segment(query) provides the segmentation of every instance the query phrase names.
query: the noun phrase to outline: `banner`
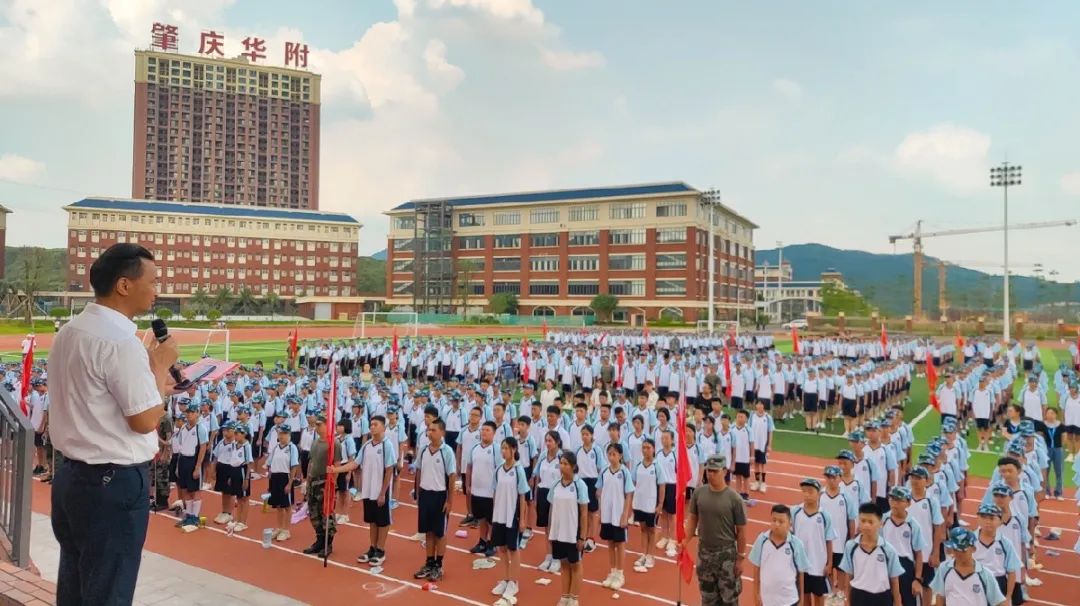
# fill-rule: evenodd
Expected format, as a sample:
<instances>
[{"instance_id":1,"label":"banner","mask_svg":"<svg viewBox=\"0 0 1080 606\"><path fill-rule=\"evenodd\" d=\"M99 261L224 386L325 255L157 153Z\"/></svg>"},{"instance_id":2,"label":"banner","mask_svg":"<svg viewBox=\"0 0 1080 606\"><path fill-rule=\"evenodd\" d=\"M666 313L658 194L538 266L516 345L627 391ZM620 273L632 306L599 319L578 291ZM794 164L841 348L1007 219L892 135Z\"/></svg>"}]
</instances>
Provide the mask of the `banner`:
<instances>
[{"instance_id":1,"label":"banner","mask_svg":"<svg viewBox=\"0 0 1080 606\"><path fill-rule=\"evenodd\" d=\"M523 382L527 383L530 381L529 358L529 353L528 340L523 337L522 346L522 354L523 358L522 365L522 376Z\"/></svg>"},{"instance_id":2,"label":"banner","mask_svg":"<svg viewBox=\"0 0 1080 606\"><path fill-rule=\"evenodd\" d=\"M793 353L797 355L801 354L798 334L796 326L791 326L791 332L793 349Z\"/></svg>"},{"instance_id":3,"label":"banner","mask_svg":"<svg viewBox=\"0 0 1080 606\"><path fill-rule=\"evenodd\" d=\"M396 373L398 365L398 357L399 349L397 329L396 325L393 332L392 345L392 350L391 371Z\"/></svg>"},{"instance_id":4,"label":"banner","mask_svg":"<svg viewBox=\"0 0 1080 606\"><path fill-rule=\"evenodd\" d=\"M30 384L34 361L34 351L36 339L32 334L24 340L23 347L23 356L21 376L20 403L20 407L23 413L28 417L30 416Z\"/></svg>"},{"instance_id":5,"label":"banner","mask_svg":"<svg viewBox=\"0 0 1080 606\"><path fill-rule=\"evenodd\" d=\"M689 457L688 447L685 439L680 439L678 445L676 475L676 489L675 498L676 508L675 533L676 542L682 545L686 538L685 524L686 506L686 500L684 496L692 476ZM694 563L687 549L680 549L678 564L684 582L689 583L693 575ZM686 427L687 417L685 393L680 393L677 414L676 429L681 431Z\"/></svg>"},{"instance_id":6,"label":"banner","mask_svg":"<svg viewBox=\"0 0 1080 606\"><path fill-rule=\"evenodd\" d=\"M932 353L927 350L926 359L926 371L929 395L929 402L932 407L940 413L939 403L936 395L937 381L937 371L933 363Z\"/></svg>"},{"instance_id":7,"label":"banner","mask_svg":"<svg viewBox=\"0 0 1080 606\"><path fill-rule=\"evenodd\" d=\"M620 341L618 352L615 379L615 383L621 387L625 387L623 383L625 362L624 351L624 345Z\"/></svg>"},{"instance_id":8,"label":"banner","mask_svg":"<svg viewBox=\"0 0 1080 606\"><path fill-rule=\"evenodd\" d=\"M725 385L726 393L726 397L730 400L733 391L731 358L729 348L727 343L725 340L724 347L724 367L726 386Z\"/></svg>"}]
</instances>

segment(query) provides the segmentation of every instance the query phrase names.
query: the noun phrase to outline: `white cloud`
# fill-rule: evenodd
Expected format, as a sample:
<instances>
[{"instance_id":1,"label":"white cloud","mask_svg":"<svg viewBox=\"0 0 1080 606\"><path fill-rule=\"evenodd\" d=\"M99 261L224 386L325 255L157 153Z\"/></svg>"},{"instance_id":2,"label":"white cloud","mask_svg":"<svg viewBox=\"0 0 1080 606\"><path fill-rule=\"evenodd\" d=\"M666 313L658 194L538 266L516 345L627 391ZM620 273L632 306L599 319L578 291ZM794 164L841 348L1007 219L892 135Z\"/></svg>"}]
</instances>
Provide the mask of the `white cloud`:
<instances>
[{"instance_id":1,"label":"white cloud","mask_svg":"<svg viewBox=\"0 0 1080 606\"><path fill-rule=\"evenodd\" d=\"M399 16L403 18L411 17L415 14L416 6L416 0L394 0L394 4L398 11Z\"/></svg>"},{"instance_id":2,"label":"white cloud","mask_svg":"<svg viewBox=\"0 0 1080 606\"><path fill-rule=\"evenodd\" d=\"M587 69L605 66L606 61L603 55L598 52L592 51L583 52L563 51L556 51L545 49L540 53L544 64L553 69L563 71Z\"/></svg>"},{"instance_id":3,"label":"white cloud","mask_svg":"<svg viewBox=\"0 0 1080 606\"><path fill-rule=\"evenodd\" d=\"M0 179L24 183L32 183L38 181L45 173L45 164L41 162L15 154L4 154L0 156Z\"/></svg>"},{"instance_id":4,"label":"white cloud","mask_svg":"<svg viewBox=\"0 0 1080 606\"><path fill-rule=\"evenodd\" d=\"M896 170L913 176L928 177L945 187L960 193L971 192L985 187L987 180L987 158L991 143L991 136L969 128L952 124L942 124L923 131L908 134L895 149L893 155L893 164Z\"/></svg>"},{"instance_id":5,"label":"white cloud","mask_svg":"<svg viewBox=\"0 0 1080 606\"><path fill-rule=\"evenodd\" d=\"M436 9L448 6L466 8L486 13L496 18L512 20L519 20L534 25L544 25L544 14L532 4L532 0L429 0L429 6Z\"/></svg>"},{"instance_id":6,"label":"white cloud","mask_svg":"<svg viewBox=\"0 0 1080 606\"><path fill-rule=\"evenodd\" d=\"M1061 177L1060 184L1062 190L1067 193L1073 195L1080 195L1080 171L1076 171L1065 174Z\"/></svg>"},{"instance_id":7,"label":"white cloud","mask_svg":"<svg viewBox=\"0 0 1080 606\"><path fill-rule=\"evenodd\" d=\"M446 88L452 88L458 85L464 77L464 71L459 67L450 63L446 58L447 46L442 40L433 39L428 42L424 52L424 59L428 74Z\"/></svg>"},{"instance_id":8,"label":"white cloud","mask_svg":"<svg viewBox=\"0 0 1080 606\"><path fill-rule=\"evenodd\" d=\"M798 83L792 80L784 78L777 78L772 81L771 85L774 91L780 95L792 101L799 101L803 95L803 89Z\"/></svg>"}]
</instances>

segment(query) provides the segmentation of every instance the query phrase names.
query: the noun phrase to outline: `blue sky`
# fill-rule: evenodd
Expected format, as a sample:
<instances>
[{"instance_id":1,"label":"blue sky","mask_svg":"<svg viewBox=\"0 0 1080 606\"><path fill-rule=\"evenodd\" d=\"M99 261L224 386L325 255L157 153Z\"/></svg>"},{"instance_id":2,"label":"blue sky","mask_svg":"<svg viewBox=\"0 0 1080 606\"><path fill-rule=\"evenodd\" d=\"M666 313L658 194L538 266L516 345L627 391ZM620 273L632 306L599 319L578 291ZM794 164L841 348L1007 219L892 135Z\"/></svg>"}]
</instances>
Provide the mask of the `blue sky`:
<instances>
[{"instance_id":1,"label":"blue sky","mask_svg":"<svg viewBox=\"0 0 1080 606\"><path fill-rule=\"evenodd\" d=\"M361 252L383 249L388 221L379 213L409 198L673 180L722 190L726 202L759 224L757 247L809 242L889 253L888 235L909 231L920 218L929 230L990 226L1001 223L1001 191L988 188L987 169L1006 158L1024 164L1024 184L1011 194L1010 221L1029 222L1080 217L1080 90L1077 28L1080 4L1046 2L1021 6L1007 2L903 3L780 2L776 3L498 0L232 1L54 0L41 12L31 0L0 0L0 202L11 208L8 243L62 246L65 237L62 205L90 194L130 196L133 48L148 45L150 24L158 20L180 25L182 51L193 51L204 28L225 32L229 52L249 33L270 38L271 62L279 64L282 41L300 39L312 46L311 64L324 77L321 206L350 213L363 221ZM1015 232L1009 242L1018 274L1040 262L1069 280L1080 279L1080 248L1075 227ZM1000 257L1000 233L926 240L927 253L994 272Z\"/></svg>"}]
</instances>

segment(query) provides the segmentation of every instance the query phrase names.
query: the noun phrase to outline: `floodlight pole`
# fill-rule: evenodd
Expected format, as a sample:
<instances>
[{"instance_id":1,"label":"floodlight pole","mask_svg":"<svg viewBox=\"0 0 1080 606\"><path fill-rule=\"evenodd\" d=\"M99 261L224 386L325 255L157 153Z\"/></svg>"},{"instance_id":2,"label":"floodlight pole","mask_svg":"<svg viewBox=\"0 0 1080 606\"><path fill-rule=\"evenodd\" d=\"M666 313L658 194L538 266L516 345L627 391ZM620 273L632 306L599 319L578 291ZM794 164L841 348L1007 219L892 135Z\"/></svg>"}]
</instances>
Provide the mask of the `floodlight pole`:
<instances>
[{"instance_id":1,"label":"floodlight pole","mask_svg":"<svg viewBox=\"0 0 1080 606\"><path fill-rule=\"evenodd\" d=\"M1008 239L1009 228L1008 219L1008 187L1021 185L1022 167L1018 165L1012 165L1006 160L998 167L990 168L990 187L1001 187L1003 191L1003 255L1004 259L1003 292L1003 338L1006 342L1006 348L1011 337L1010 304L1009 284Z\"/></svg>"},{"instance_id":2,"label":"floodlight pole","mask_svg":"<svg viewBox=\"0 0 1080 606\"><path fill-rule=\"evenodd\" d=\"M708 235L709 239L708 249L708 333L711 337L714 333L715 309L715 251L714 205L720 201L720 192L716 189L709 189L701 193L701 202L708 207Z\"/></svg>"}]
</instances>

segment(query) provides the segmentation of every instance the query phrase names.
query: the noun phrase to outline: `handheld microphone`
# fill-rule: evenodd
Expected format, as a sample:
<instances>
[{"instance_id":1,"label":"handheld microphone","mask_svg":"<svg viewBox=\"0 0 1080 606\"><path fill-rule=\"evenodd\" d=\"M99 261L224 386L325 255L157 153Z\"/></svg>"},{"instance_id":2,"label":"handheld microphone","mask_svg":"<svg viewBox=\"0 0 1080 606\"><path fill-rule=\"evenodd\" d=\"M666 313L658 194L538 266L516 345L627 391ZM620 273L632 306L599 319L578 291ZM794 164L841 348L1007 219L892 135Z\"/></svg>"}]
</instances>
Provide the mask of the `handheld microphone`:
<instances>
[{"instance_id":1,"label":"handheld microphone","mask_svg":"<svg viewBox=\"0 0 1080 606\"><path fill-rule=\"evenodd\" d=\"M158 318L151 321L151 326L154 336L158 343L162 343L169 337L167 327L164 320ZM184 383L184 379L179 369L175 366L171 366L169 372L177 385Z\"/></svg>"}]
</instances>

